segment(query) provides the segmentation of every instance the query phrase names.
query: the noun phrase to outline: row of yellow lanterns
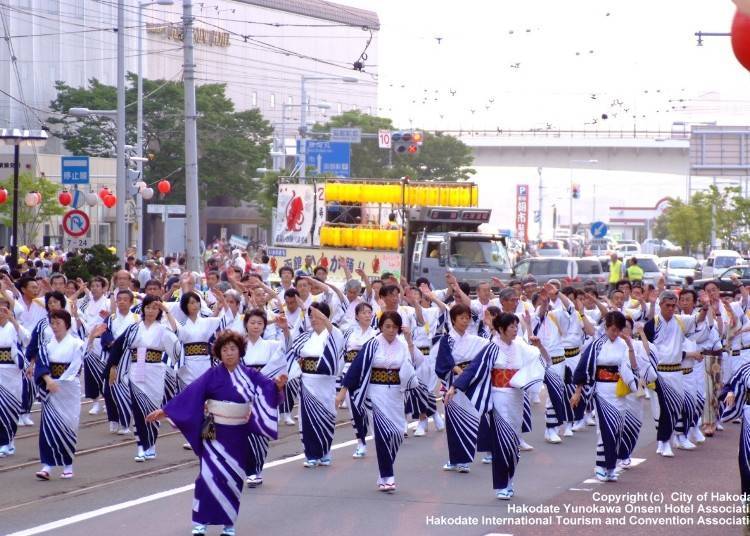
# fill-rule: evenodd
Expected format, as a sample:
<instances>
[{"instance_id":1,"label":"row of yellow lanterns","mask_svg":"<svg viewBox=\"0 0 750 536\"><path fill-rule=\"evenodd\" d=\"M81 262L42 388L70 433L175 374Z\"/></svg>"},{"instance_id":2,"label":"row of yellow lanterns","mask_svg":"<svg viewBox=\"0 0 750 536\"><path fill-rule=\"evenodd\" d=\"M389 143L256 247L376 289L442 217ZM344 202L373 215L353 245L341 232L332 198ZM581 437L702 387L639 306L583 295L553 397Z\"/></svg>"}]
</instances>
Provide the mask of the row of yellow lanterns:
<instances>
[{"instance_id":1,"label":"row of yellow lanterns","mask_svg":"<svg viewBox=\"0 0 750 536\"><path fill-rule=\"evenodd\" d=\"M388 204L404 204L414 206L478 207L478 188L476 184L460 183L453 185L432 185L372 184L333 182L327 182L325 186L325 201L330 202Z\"/></svg>"},{"instance_id":2,"label":"row of yellow lanterns","mask_svg":"<svg viewBox=\"0 0 750 536\"><path fill-rule=\"evenodd\" d=\"M322 246L388 250L399 250L402 238L402 230L398 229L390 229L376 228L365 226L348 226L322 225L320 235L320 241Z\"/></svg>"}]
</instances>

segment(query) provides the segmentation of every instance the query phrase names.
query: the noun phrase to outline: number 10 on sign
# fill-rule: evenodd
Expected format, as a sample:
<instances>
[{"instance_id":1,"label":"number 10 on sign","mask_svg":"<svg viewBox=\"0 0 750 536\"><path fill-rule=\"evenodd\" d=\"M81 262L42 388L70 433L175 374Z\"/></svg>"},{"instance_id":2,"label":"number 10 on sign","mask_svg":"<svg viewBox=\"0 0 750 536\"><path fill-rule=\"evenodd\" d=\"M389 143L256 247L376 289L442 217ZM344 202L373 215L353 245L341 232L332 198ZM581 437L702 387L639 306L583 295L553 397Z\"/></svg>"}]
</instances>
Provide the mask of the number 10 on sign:
<instances>
[{"instance_id":1,"label":"number 10 on sign","mask_svg":"<svg viewBox=\"0 0 750 536\"><path fill-rule=\"evenodd\" d=\"M392 144L391 135L391 131L387 130L378 130L378 136L379 148L384 149L390 149Z\"/></svg>"}]
</instances>

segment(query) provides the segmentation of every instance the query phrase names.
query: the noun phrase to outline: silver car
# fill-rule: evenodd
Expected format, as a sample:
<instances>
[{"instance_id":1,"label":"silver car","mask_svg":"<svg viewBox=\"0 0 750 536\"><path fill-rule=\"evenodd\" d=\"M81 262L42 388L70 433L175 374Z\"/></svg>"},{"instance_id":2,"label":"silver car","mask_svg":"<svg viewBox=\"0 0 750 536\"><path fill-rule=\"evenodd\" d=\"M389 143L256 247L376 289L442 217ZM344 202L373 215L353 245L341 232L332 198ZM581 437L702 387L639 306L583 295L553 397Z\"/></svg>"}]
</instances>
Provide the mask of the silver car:
<instances>
[{"instance_id":1,"label":"silver car","mask_svg":"<svg viewBox=\"0 0 750 536\"><path fill-rule=\"evenodd\" d=\"M670 257L665 257L660 260L660 267L664 276L667 285L683 285L685 282L685 277L691 277L696 278L696 272L699 266L698 260L693 257L683 256L674 256Z\"/></svg>"}]
</instances>

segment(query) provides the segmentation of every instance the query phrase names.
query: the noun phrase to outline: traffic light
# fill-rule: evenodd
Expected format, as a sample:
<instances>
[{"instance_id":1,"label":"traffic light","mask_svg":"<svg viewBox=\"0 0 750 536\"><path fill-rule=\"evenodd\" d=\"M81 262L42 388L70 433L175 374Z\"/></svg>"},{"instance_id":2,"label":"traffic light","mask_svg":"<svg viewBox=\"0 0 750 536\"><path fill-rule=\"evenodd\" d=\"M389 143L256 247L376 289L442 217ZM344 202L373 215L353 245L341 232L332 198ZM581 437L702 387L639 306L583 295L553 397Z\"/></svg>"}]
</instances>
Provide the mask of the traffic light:
<instances>
[{"instance_id":1,"label":"traffic light","mask_svg":"<svg viewBox=\"0 0 750 536\"><path fill-rule=\"evenodd\" d=\"M572 198L575 199L579 199L580 197L580 185L578 184L573 184L572 187Z\"/></svg>"},{"instance_id":2,"label":"traffic light","mask_svg":"<svg viewBox=\"0 0 750 536\"><path fill-rule=\"evenodd\" d=\"M399 131L392 134L392 149L398 154L408 154L413 155L418 153L424 138L422 132L414 131Z\"/></svg>"}]
</instances>

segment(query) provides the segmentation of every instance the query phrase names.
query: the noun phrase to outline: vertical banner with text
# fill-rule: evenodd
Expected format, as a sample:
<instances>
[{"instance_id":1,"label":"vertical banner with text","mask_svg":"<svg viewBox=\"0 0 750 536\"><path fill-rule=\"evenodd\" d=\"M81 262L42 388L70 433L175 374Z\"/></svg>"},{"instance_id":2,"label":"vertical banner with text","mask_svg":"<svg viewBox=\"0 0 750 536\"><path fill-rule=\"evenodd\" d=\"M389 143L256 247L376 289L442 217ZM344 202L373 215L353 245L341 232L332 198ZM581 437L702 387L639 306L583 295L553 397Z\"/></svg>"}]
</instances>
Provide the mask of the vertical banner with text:
<instances>
[{"instance_id":1,"label":"vertical banner with text","mask_svg":"<svg viewBox=\"0 0 750 536\"><path fill-rule=\"evenodd\" d=\"M315 218L312 237L312 244L315 246L320 246L320 242L321 226L325 223L326 219L325 188L325 182L315 183L315 209L314 207Z\"/></svg>"},{"instance_id":2,"label":"vertical banner with text","mask_svg":"<svg viewBox=\"0 0 750 536\"><path fill-rule=\"evenodd\" d=\"M528 195L529 189L528 185L524 185L518 184L516 191L516 223L515 227L516 231L516 238L524 242L528 242L528 216L529 202Z\"/></svg>"}]
</instances>

